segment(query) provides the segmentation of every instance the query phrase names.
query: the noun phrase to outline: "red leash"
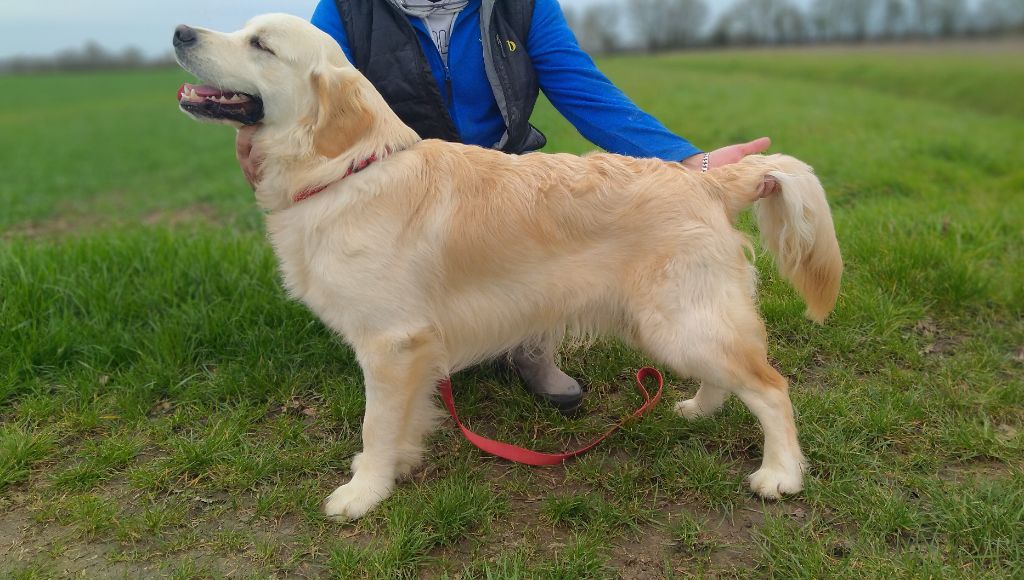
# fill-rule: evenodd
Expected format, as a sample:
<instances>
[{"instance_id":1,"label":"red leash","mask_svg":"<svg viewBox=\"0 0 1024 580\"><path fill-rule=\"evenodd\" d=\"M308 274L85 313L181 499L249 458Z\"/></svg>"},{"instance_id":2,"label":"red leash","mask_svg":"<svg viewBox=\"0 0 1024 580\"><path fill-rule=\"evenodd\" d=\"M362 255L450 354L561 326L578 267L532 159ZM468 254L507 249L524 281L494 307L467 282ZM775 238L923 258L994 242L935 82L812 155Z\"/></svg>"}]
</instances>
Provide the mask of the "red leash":
<instances>
[{"instance_id":1,"label":"red leash","mask_svg":"<svg viewBox=\"0 0 1024 580\"><path fill-rule=\"evenodd\" d=\"M512 462L534 466L549 466L561 464L592 449L621 428L627 421L638 418L646 414L656 405L662 394L664 379L657 369L647 367L639 370L636 376L637 387L644 399L645 403L631 415L613 426L603 434L580 449L558 454L542 453L486 438L471 431L459 419L454 403L451 379L444 379L438 384L442 399L449 412L464 435L474 446L487 453ZM652 377L656 380L658 389L652 397L644 385L644 380Z\"/></svg>"}]
</instances>

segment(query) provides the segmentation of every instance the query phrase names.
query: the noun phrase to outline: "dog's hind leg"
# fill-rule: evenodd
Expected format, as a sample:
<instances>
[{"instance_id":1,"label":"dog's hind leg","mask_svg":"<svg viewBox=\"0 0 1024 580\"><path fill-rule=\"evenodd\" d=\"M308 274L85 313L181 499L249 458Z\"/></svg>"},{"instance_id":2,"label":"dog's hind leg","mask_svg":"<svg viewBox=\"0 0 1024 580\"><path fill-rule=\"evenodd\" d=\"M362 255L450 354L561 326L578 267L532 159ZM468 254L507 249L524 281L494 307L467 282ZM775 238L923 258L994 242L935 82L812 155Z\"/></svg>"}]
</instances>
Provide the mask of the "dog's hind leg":
<instances>
[{"instance_id":1,"label":"dog's hind leg","mask_svg":"<svg viewBox=\"0 0 1024 580\"><path fill-rule=\"evenodd\" d=\"M758 419L762 426L765 436L762 466L748 478L752 490L763 498L776 499L785 494L798 493L802 488L802 475L805 468L805 460L799 446L792 405L788 392L788 381L767 362L763 348L734 353L723 365L730 367L724 374L736 376L733 391Z\"/></svg>"},{"instance_id":2,"label":"dog's hind leg","mask_svg":"<svg viewBox=\"0 0 1024 580\"><path fill-rule=\"evenodd\" d=\"M648 354L669 364L680 375L697 377L704 383L694 399L681 403L676 410L692 416L706 414L720 407L729 393L736 394L759 420L764 432L764 456L761 468L750 477L751 489L761 497L773 499L802 490L804 458L799 446L787 381L768 362L764 327L749 296L723 288L720 295L709 304L706 297L702 307L686 310L679 308L661 309L656 313L647 312L641 318L643 325L637 325L635 336Z\"/></svg>"},{"instance_id":3,"label":"dog's hind leg","mask_svg":"<svg viewBox=\"0 0 1024 580\"><path fill-rule=\"evenodd\" d=\"M692 399L678 402L674 409L677 414L687 419L695 419L713 415L721 409L729 396L729 392L719 387L703 382Z\"/></svg>"},{"instance_id":4,"label":"dog's hind leg","mask_svg":"<svg viewBox=\"0 0 1024 580\"><path fill-rule=\"evenodd\" d=\"M362 430L363 449L352 461L353 477L348 483L336 489L323 503L326 516L342 519L358 519L391 494L397 478L407 474L419 461L423 453L422 440L439 415L432 403L434 387L443 372L440 367L443 360L439 343L433 333L425 331L419 333L390 336L367 342L356 347L357 355L364 372L366 396L366 406Z\"/></svg>"}]
</instances>

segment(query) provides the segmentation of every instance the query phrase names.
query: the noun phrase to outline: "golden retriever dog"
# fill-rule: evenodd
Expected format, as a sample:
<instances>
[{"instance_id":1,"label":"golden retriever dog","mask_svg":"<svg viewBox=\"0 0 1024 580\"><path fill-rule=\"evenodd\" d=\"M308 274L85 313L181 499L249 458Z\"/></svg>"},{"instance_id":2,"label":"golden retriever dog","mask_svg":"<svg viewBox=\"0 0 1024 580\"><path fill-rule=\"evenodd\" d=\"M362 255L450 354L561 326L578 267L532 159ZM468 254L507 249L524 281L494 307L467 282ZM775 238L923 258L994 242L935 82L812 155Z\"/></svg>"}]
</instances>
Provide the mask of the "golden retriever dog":
<instances>
[{"instance_id":1,"label":"golden retriever dog","mask_svg":"<svg viewBox=\"0 0 1024 580\"><path fill-rule=\"evenodd\" d=\"M256 196L288 291L352 346L364 374L366 399L361 452L352 460L352 479L325 499L324 512L335 518L359 518L391 494L397 482L420 464L426 436L439 418L435 396L438 379L526 343L550 351L565 337L618 336L680 374L702 381L694 398L677 403L676 412L688 419L714 414L735 393L759 420L765 435L762 466L748 478L754 493L771 499L802 490L803 461L786 380L766 360L766 331L755 303L756 274L749 260L750 241L733 226L739 212L755 204L762 240L807 304L807 316L820 323L835 306L843 265L825 193L810 167L790 156L758 156L702 174L675 163L597 153L584 156L535 153L517 156L482 148L421 138L391 111L379 93L347 60L335 41L301 18L267 14L232 34L179 26L174 39L179 63L208 86L185 85L179 92L181 108L198 119L236 124L263 123L254 143L265 157ZM758 201L767 177L778 181L782 191Z\"/></svg>"}]
</instances>

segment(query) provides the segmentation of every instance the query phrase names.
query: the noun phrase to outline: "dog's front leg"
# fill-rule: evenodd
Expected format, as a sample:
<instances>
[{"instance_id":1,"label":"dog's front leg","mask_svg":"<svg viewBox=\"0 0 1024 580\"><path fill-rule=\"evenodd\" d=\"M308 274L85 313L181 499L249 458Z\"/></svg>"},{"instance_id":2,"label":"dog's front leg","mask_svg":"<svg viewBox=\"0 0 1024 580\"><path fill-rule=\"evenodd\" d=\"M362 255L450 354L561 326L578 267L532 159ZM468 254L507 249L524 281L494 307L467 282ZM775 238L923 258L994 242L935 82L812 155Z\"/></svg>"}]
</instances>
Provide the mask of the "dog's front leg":
<instances>
[{"instance_id":1,"label":"dog's front leg","mask_svg":"<svg viewBox=\"0 0 1024 580\"><path fill-rule=\"evenodd\" d=\"M392 493L397 477L404 475L417 464L422 454L422 440L438 415L433 404L433 387L442 374L439 344L430 331L417 334L405 334L374 341L366 348L357 348L357 354L363 369L365 381L366 405L362 431L363 449L352 461L353 476L350 482L338 488L325 500L324 511L327 516L340 519L355 519L361 517Z\"/></svg>"}]
</instances>

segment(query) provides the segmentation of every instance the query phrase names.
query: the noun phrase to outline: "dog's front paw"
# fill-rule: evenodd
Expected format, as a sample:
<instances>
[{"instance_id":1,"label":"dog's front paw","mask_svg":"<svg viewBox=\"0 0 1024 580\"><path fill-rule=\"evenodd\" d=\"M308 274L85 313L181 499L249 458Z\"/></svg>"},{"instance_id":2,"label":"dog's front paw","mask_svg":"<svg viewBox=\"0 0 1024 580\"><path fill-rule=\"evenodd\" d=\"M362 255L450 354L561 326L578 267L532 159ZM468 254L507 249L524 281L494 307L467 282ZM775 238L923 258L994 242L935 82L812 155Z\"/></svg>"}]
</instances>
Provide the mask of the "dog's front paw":
<instances>
[{"instance_id":1,"label":"dog's front paw","mask_svg":"<svg viewBox=\"0 0 1024 580\"><path fill-rule=\"evenodd\" d=\"M753 492L764 499L776 500L785 495L795 494L803 490L802 477L802 468L798 463L795 467L789 468L763 466L749 477L750 487Z\"/></svg>"},{"instance_id":2,"label":"dog's front paw","mask_svg":"<svg viewBox=\"0 0 1024 580\"><path fill-rule=\"evenodd\" d=\"M356 476L352 481L336 489L323 503L323 511L327 517L337 520L354 520L363 516L391 494L392 485L362 480Z\"/></svg>"}]
</instances>

